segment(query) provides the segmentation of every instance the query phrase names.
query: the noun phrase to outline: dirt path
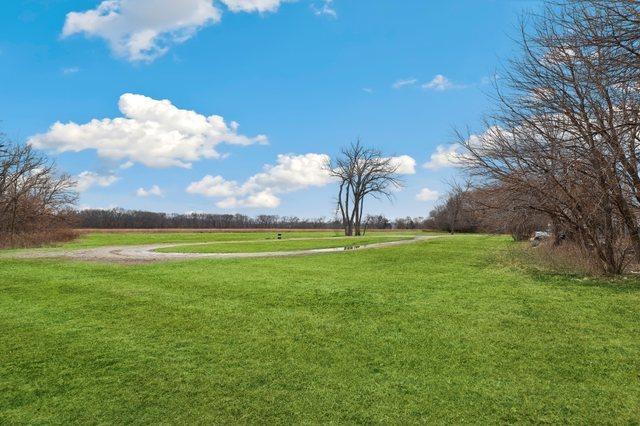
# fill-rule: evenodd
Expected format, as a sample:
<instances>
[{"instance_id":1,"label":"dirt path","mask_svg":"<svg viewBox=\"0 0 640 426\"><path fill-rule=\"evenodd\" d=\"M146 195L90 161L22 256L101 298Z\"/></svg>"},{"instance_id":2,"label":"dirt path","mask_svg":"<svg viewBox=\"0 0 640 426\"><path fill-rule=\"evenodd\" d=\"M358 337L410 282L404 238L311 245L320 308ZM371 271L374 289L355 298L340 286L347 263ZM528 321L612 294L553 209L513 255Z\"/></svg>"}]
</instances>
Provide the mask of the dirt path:
<instances>
[{"instance_id":1,"label":"dirt path","mask_svg":"<svg viewBox=\"0 0 640 426\"><path fill-rule=\"evenodd\" d=\"M75 260L115 263L148 263L174 260L197 259L221 259L278 257L297 256L327 253L345 252L349 251L390 247L438 238L438 236L418 236L411 239L367 244L351 247L345 247L310 249L291 251L230 253L168 253L154 251L163 248L211 244L211 242L203 243L176 243L154 244L131 246L112 246L87 249L29 251L16 253L6 256L13 258L29 259L46 258L59 258Z\"/></svg>"}]
</instances>

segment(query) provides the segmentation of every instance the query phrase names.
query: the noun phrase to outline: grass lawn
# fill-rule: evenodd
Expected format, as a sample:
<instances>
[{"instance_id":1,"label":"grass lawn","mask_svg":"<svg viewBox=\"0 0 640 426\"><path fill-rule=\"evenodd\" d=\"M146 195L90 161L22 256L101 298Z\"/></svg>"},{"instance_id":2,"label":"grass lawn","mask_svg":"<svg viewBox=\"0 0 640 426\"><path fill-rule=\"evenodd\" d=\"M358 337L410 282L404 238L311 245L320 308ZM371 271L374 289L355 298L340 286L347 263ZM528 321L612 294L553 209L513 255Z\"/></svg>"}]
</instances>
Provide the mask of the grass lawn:
<instances>
[{"instance_id":1,"label":"grass lawn","mask_svg":"<svg viewBox=\"0 0 640 426\"><path fill-rule=\"evenodd\" d=\"M241 242L222 242L206 244L162 248L157 250L158 252L191 253L227 253L250 252L270 252L328 248L347 247L376 243L404 240L414 238L398 236L394 237L380 236L364 237L352 237L344 238L332 237L324 239L292 240L249 241Z\"/></svg>"},{"instance_id":2,"label":"grass lawn","mask_svg":"<svg viewBox=\"0 0 640 426\"><path fill-rule=\"evenodd\" d=\"M603 281L543 273L506 261L505 253L515 246L506 237L456 236L390 248L292 258L204 260L138 265L113 265L47 260L0 260L0 424L29 423L418 423L527 423L636 424L640 423L640 284L635 280ZM167 234L134 235L135 244L160 242ZM87 239L79 244L121 244ZM201 238L185 234L181 241Z\"/></svg>"},{"instance_id":3,"label":"grass lawn","mask_svg":"<svg viewBox=\"0 0 640 426\"><path fill-rule=\"evenodd\" d=\"M78 239L62 246L66 248L88 248L115 245L130 245L176 243L199 243L223 241L266 240L276 240L277 232L269 232L191 232L161 232L157 233L151 232L135 232L127 233L119 232L91 233L83 235ZM339 237L345 234L333 231L298 231L290 232L282 231L283 239L298 238Z\"/></svg>"}]
</instances>

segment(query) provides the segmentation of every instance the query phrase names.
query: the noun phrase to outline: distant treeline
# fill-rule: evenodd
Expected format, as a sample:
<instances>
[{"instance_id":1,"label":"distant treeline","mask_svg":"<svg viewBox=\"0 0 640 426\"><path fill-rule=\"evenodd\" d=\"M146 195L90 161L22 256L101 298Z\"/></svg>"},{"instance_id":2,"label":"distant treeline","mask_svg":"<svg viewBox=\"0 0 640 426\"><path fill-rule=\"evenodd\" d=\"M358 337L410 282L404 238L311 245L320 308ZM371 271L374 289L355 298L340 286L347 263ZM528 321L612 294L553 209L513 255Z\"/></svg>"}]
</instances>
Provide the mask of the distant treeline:
<instances>
[{"instance_id":1,"label":"distant treeline","mask_svg":"<svg viewBox=\"0 0 640 426\"><path fill-rule=\"evenodd\" d=\"M74 222L77 227L82 228L111 229L162 229L173 228L196 229L248 229L252 228L271 229L275 228L288 229L336 229L342 227L341 221L334 219L319 218L309 219L292 216L260 215L253 217L241 214L218 214L200 213L174 214L115 208L107 210L90 209L75 211L74 216ZM426 223L424 218L403 218L391 221L382 215L368 215L365 222L368 229L422 229Z\"/></svg>"}]
</instances>

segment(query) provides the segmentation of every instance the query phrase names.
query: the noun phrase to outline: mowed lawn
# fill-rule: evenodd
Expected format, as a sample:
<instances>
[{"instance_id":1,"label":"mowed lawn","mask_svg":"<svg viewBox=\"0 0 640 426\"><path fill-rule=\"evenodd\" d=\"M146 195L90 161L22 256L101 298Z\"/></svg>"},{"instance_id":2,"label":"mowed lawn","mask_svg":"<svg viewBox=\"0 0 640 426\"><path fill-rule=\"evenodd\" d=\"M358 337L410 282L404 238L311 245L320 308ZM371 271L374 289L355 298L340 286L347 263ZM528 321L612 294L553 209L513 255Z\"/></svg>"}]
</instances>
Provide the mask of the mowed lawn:
<instances>
[{"instance_id":1,"label":"mowed lawn","mask_svg":"<svg viewBox=\"0 0 640 426\"><path fill-rule=\"evenodd\" d=\"M337 237L290 239L262 241L222 242L193 245L170 247L158 249L159 252L196 253L213 253L266 252L291 251L313 249L336 248L352 248L364 245L406 240L414 237L410 236L379 236L350 237L344 238Z\"/></svg>"},{"instance_id":2,"label":"mowed lawn","mask_svg":"<svg viewBox=\"0 0 640 426\"><path fill-rule=\"evenodd\" d=\"M84 234L76 240L62 245L66 248L88 248L104 246L176 243L236 242L234 241L277 240L277 233L272 231L266 232L259 231L255 232L131 232L105 232ZM283 231L281 234L283 239L300 238L319 238L342 237L343 233L335 231ZM374 235L386 235L386 232L379 232ZM390 235L397 234L393 231Z\"/></svg>"},{"instance_id":3,"label":"mowed lawn","mask_svg":"<svg viewBox=\"0 0 640 426\"><path fill-rule=\"evenodd\" d=\"M0 424L27 423L398 423L525 423L638 424L640 420L640 284L634 280L601 281L531 272L504 261L514 244L504 237L457 236L383 249L287 258L189 261L146 265L113 265L47 260L0 260Z\"/></svg>"}]
</instances>

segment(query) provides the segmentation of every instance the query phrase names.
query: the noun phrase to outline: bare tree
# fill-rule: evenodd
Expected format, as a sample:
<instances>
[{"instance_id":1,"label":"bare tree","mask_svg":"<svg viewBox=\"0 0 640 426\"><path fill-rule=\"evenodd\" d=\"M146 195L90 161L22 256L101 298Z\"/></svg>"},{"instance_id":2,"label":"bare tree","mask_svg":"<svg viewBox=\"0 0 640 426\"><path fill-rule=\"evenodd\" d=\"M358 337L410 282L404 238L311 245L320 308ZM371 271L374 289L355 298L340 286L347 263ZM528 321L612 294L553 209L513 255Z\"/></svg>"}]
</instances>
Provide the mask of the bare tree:
<instances>
[{"instance_id":1,"label":"bare tree","mask_svg":"<svg viewBox=\"0 0 640 426\"><path fill-rule=\"evenodd\" d=\"M338 180L339 186L337 201L337 210L340 214L346 236L362 235L362 224L365 200L369 196L377 199L382 198L393 199L393 190L403 186L403 182L399 177L397 172L399 166L389 157L384 157L379 150L364 147L359 140L342 149L341 154L335 161L329 161L326 166L332 176Z\"/></svg>"},{"instance_id":2,"label":"bare tree","mask_svg":"<svg viewBox=\"0 0 640 426\"><path fill-rule=\"evenodd\" d=\"M529 239L535 231L548 230L550 226L550 220L547 216L529 207L536 204L530 199L526 199L524 193L514 198L511 191L506 190L499 185L476 187L469 192L469 202L473 209L479 228L485 232L511 235L515 241L523 241Z\"/></svg>"},{"instance_id":3,"label":"bare tree","mask_svg":"<svg viewBox=\"0 0 640 426\"><path fill-rule=\"evenodd\" d=\"M637 22L640 3L634 0L613 0L605 2L594 0L577 2L548 10L531 31L522 30L522 57L512 61L501 79L506 89L497 91L497 110L486 122L487 131L479 137L459 136L466 150L463 158L470 172L482 185L501 188L510 205L546 215L553 224L574 236L585 252L593 254L607 273L618 273L623 270L632 251L640 261L640 179L638 172L640 114L637 49L638 45L638 27L629 32L628 22Z\"/></svg>"},{"instance_id":4,"label":"bare tree","mask_svg":"<svg viewBox=\"0 0 640 426\"><path fill-rule=\"evenodd\" d=\"M462 182L453 179L448 182L449 190L446 205L447 207L445 211L448 231L450 234L454 234L459 220L463 213L468 212L472 209L469 205L469 194L471 183L468 179Z\"/></svg>"},{"instance_id":5,"label":"bare tree","mask_svg":"<svg viewBox=\"0 0 640 426\"><path fill-rule=\"evenodd\" d=\"M65 211L75 203L78 194L74 191L75 183L68 175L58 173L53 163L34 151L30 146L14 144L4 139L0 143L0 242L5 245L16 245L19 240L28 241L42 239L47 233L54 238L53 228L60 228L65 220ZM34 238L34 234L38 234L39 238Z\"/></svg>"}]
</instances>

